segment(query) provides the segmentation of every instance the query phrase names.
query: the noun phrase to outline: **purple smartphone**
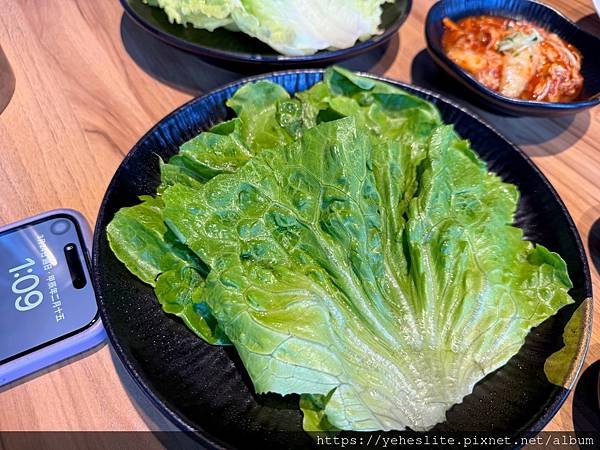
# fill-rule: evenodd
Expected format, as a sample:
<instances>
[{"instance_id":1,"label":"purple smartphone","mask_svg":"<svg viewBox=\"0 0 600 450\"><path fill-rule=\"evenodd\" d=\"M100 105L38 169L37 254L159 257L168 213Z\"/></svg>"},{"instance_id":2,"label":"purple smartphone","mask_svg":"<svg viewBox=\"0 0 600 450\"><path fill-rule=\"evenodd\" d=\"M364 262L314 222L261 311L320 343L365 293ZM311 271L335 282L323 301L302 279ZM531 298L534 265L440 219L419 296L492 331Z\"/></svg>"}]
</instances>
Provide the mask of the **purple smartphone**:
<instances>
[{"instance_id":1,"label":"purple smartphone","mask_svg":"<svg viewBox=\"0 0 600 450\"><path fill-rule=\"evenodd\" d=\"M105 338L90 277L90 262L88 250L91 246L91 231L82 215L76 211L65 209L57 209L0 228L0 387L15 380L100 344Z\"/></svg>"}]
</instances>

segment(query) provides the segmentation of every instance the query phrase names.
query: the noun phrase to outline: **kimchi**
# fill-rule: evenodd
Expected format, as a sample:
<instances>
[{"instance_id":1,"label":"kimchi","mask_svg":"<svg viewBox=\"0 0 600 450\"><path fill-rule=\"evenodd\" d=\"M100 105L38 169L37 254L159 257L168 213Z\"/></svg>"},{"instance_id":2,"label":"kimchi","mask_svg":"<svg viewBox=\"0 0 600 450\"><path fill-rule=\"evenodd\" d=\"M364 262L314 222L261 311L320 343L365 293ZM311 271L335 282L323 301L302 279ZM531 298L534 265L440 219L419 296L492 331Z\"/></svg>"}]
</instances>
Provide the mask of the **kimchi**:
<instances>
[{"instance_id":1,"label":"kimchi","mask_svg":"<svg viewBox=\"0 0 600 450\"><path fill-rule=\"evenodd\" d=\"M443 19L445 28L442 40L443 49L449 58L487 87L507 97L529 100L551 102L569 102L577 99L583 87L583 77L581 73L582 55L576 48L563 40L557 35L526 21L494 16L471 16L455 22L448 18Z\"/></svg>"}]
</instances>

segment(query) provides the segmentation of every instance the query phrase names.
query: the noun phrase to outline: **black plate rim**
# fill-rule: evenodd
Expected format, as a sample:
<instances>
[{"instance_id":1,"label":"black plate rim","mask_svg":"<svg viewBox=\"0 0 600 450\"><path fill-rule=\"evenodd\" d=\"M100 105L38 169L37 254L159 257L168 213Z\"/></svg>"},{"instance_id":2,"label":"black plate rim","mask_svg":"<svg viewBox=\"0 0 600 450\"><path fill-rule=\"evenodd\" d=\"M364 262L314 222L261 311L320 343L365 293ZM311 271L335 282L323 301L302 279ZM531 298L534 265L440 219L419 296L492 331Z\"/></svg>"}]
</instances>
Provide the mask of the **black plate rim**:
<instances>
[{"instance_id":1,"label":"black plate rim","mask_svg":"<svg viewBox=\"0 0 600 450\"><path fill-rule=\"evenodd\" d=\"M217 50L207 47L176 37L153 25L137 14L129 4L127 0L119 0L126 14L140 27L165 43L191 53L205 57L219 60L250 64L284 65L289 64L311 64L338 61L360 55L390 40L396 33L409 16L412 9L412 0L405 0L407 4L406 12L381 34L348 48L344 49L320 51L312 55L296 56L277 55L265 56L258 54L247 54L222 50Z\"/></svg>"},{"instance_id":2,"label":"black plate rim","mask_svg":"<svg viewBox=\"0 0 600 450\"><path fill-rule=\"evenodd\" d=\"M429 25L433 20L431 16L434 10L442 5L445 0L438 0L428 11L425 21L425 34L428 52L432 55L434 60L445 70L455 76L468 87L479 95L499 105L511 105L509 106L525 109L542 109L548 111L573 111L585 109L596 106L600 104L600 92L594 94L586 99L568 103L550 102L516 99L504 96L487 87L481 83L472 75L463 69L447 57L443 51L439 48L439 43L433 41L429 31ZM578 25L556 8L536 0L520 0L524 3L530 3L535 4L550 11L564 22L566 26L570 27L587 36L587 38L597 41L597 44L600 48L600 38L593 35L582 29Z\"/></svg>"},{"instance_id":3,"label":"black plate rim","mask_svg":"<svg viewBox=\"0 0 600 450\"><path fill-rule=\"evenodd\" d=\"M181 430L191 434L201 443L215 449L229 449L227 444L189 421L173 407L169 405L169 401L151 388L151 383L133 367L119 341L106 312L100 286L99 273L96 269L99 263L97 250L101 234L105 232L101 225L104 221L104 217L110 193L113 189L119 174L142 143L159 128L162 123L195 103L220 92L252 82L275 76L324 73L325 69L291 69L293 70L276 71L247 77L231 82L188 101L165 116L140 138L127 154L116 170L107 188L102 200L94 229L92 256L92 280L99 306L100 314L110 342L118 358L137 385L152 403ZM583 338L578 348L578 352L570 367L563 390L557 395L544 413L524 431L529 436L533 436L543 429L564 403L575 383L582 367L588 350L592 329L593 306L592 297L592 283L586 255L581 237L570 214L561 198L549 181L527 154L479 116L437 92L382 76L358 71L359 75L388 83L400 88L409 88L448 104L476 121L481 125L497 135L511 146L540 178L558 202L561 212L566 216L569 228L576 240L577 249L584 273L584 320L581 331Z\"/></svg>"}]
</instances>

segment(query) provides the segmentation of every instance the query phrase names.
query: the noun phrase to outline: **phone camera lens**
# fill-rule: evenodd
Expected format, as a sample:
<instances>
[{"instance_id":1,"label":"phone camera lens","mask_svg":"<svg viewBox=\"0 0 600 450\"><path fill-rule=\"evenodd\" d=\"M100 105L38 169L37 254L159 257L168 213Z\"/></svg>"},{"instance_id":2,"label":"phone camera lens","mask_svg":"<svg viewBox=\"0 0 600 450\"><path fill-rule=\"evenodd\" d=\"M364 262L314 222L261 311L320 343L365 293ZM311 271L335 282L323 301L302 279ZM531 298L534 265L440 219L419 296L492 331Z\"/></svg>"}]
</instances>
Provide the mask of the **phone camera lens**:
<instances>
[{"instance_id":1,"label":"phone camera lens","mask_svg":"<svg viewBox=\"0 0 600 450\"><path fill-rule=\"evenodd\" d=\"M75 244L71 243L64 246L64 252L71 277L73 286L75 289L79 289L83 288L87 284L86 279L83 268L81 260L78 254L77 248Z\"/></svg>"},{"instance_id":2,"label":"phone camera lens","mask_svg":"<svg viewBox=\"0 0 600 450\"><path fill-rule=\"evenodd\" d=\"M70 229L71 225L69 221L65 219L60 219L53 222L50 228L51 232L55 235L60 235L64 234Z\"/></svg>"}]
</instances>

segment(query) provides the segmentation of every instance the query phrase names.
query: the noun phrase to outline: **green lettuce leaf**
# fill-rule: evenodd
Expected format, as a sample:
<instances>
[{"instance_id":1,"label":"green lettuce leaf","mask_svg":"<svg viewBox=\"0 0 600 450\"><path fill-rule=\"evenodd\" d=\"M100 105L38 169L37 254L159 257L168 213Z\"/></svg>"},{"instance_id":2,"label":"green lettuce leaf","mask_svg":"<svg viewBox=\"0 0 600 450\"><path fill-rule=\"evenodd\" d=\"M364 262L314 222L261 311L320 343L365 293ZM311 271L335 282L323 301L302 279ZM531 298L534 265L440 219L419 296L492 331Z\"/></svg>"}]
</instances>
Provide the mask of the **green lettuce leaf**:
<instances>
[{"instance_id":1,"label":"green lettuce leaf","mask_svg":"<svg viewBox=\"0 0 600 450\"><path fill-rule=\"evenodd\" d=\"M324 81L316 84L308 90L297 94L298 99L303 103L304 115L308 117L315 117L314 122L319 123L349 116L356 117L358 126L368 129L377 141L383 137L398 139L413 145L421 144L430 136L433 129L442 123L440 114L432 103L384 82L363 77L340 67L331 67L325 72Z\"/></svg>"},{"instance_id":2,"label":"green lettuce leaf","mask_svg":"<svg viewBox=\"0 0 600 450\"><path fill-rule=\"evenodd\" d=\"M281 144L289 142L294 138L278 121L280 103L289 101L290 97L286 90L279 85L268 81L258 81L258 82L245 85L238 89L232 98L227 101L227 105L234 110L239 119L239 134L241 139L254 153L264 148L272 148Z\"/></svg>"},{"instance_id":3,"label":"green lettuce leaf","mask_svg":"<svg viewBox=\"0 0 600 450\"><path fill-rule=\"evenodd\" d=\"M215 125L210 131L204 132L182 145L179 152L166 163L160 159L161 182L157 190L159 197L143 196L141 204L121 209L115 216L107 228L109 243L114 253L135 276L154 287L157 298L166 312L179 316L190 329L211 344L229 344L228 339L221 331L201 295L207 268L197 256L187 248L165 224L162 215L163 204L160 194L170 186L178 184L198 190L203 183L221 173L232 173L242 166L258 151L264 146L276 147L292 140L292 136L278 120L283 105L292 101L286 91L278 85L272 83L258 82L239 89L227 104L239 115L232 120Z\"/></svg>"},{"instance_id":4,"label":"green lettuce leaf","mask_svg":"<svg viewBox=\"0 0 600 450\"><path fill-rule=\"evenodd\" d=\"M586 314L593 299L587 298L576 309L564 328L563 335L563 340L564 346L559 350L554 353L545 361L544 370L548 380L555 385L566 387L573 381L571 377L576 364L582 361L584 357L579 357L585 348L580 344L587 338L588 340L590 335L586 336L585 324L587 319Z\"/></svg>"},{"instance_id":5,"label":"green lettuce leaf","mask_svg":"<svg viewBox=\"0 0 600 450\"><path fill-rule=\"evenodd\" d=\"M231 25L233 22L231 15L232 10L240 4L237 0L143 0L146 4L159 7L163 9L167 15L171 23L175 23L184 25L190 24L196 28L212 31L217 28Z\"/></svg>"},{"instance_id":6,"label":"green lettuce leaf","mask_svg":"<svg viewBox=\"0 0 600 450\"><path fill-rule=\"evenodd\" d=\"M162 215L163 202L160 198L142 197L143 203L127 208L122 208L107 227L107 235L111 249L120 260L127 266L128 270L143 281L155 287L157 298L165 311L179 316L190 329L207 342L214 344L229 344L229 341L220 329L209 308L202 298L202 291L207 268L203 262L176 238L164 223Z\"/></svg>"},{"instance_id":7,"label":"green lettuce leaf","mask_svg":"<svg viewBox=\"0 0 600 450\"><path fill-rule=\"evenodd\" d=\"M412 146L402 140L376 139L356 127L360 119L351 117L322 123L304 132L300 140L278 149L265 149L233 174L220 174L197 189L178 183L164 190L164 219L186 245L210 267L202 295L224 333L233 342L258 392L301 393L306 428L368 430L427 429L444 420L446 411L470 392L477 381L509 360L521 347L529 330L572 301L567 292L571 285L564 263L557 254L523 240L522 231L511 225L518 197L515 187L499 181L450 127L437 126L423 145ZM400 126L421 136L417 115L408 115Z\"/></svg>"},{"instance_id":8,"label":"green lettuce leaf","mask_svg":"<svg viewBox=\"0 0 600 450\"><path fill-rule=\"evenodd\" d=\"M206 302L203 298L204 278L202 273L185 264L179 264L178 266L159 275L156 281L155 290L156 295L165 312L176 315L182 319L186 326L207 342L214 345L230 345L231 343L218 324Z\"/></svg>"},{"instance_id":9,"label":"green lettuce leaf","mask_svg":"<svg viewBox=\"0 0 600 450\"><path fill-rule=\"evenodd\" d=\"M161 273L177 267L182 263L190 266L201 272L206 273L206 267L187 247L183 246L167 228L163 220L162 213L163 203L161 199L144 196L141 204L119 210L107 228L107 234L111 248L118 258L126 263L129 270L143 281L154 286L157 278Z\"/></svg>"}]
</instances>

